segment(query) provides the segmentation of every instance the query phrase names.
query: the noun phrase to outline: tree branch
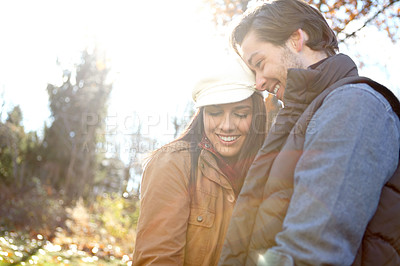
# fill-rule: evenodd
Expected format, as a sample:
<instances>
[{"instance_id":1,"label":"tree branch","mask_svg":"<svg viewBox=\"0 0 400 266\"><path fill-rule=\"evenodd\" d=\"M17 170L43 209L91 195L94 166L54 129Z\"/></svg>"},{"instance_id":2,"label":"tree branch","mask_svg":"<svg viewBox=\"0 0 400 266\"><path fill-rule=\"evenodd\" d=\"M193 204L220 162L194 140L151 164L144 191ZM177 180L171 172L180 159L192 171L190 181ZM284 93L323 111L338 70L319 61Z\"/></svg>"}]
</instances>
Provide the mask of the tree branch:
<instances>
[{"instance_id":1,"label":"tree branch","mask_svg":"<svg viewBox=\"0 0 400 266\"><path fill-rule=\"evenodd\" d=\"M395 3L400 1L400 0L391 0L388 5L381 8L383 9L380 10L373 16L364 22L364 23L361 27L349 34L346 34L343 40L346 39L351 38L349 37L354 37L358 32L364 28L370 23L374 20L387 9Z\"/></svg>"}]
</instances>

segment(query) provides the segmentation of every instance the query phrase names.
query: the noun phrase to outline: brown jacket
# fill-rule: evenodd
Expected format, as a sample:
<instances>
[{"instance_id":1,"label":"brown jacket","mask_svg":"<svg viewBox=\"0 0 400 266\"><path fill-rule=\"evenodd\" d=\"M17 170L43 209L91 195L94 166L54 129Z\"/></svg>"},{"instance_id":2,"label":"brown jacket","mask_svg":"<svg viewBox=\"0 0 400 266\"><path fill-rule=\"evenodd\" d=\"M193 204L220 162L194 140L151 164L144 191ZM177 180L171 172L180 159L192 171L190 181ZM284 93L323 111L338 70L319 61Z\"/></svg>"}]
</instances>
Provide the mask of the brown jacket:
<instances>
[{"instance_id":1,"label":"brown jacket","mask_svg":"<svg viewBox=\"0 0 400 266\"><path fill-rule=\"evenodd\" d=\"M137 237L133 260L133 265L216 265L218 261L229 222L236 198L233 190L228 180L218 167L214 156L208 151L202 150L199 159L196 186L192 199L189 198L188 183L190 172L190 161L189 146L187 142L179 141L162 147L152 158L146 167L143 176L141 190L141 211L137 231Z\"/></svg>"}]
</instances>

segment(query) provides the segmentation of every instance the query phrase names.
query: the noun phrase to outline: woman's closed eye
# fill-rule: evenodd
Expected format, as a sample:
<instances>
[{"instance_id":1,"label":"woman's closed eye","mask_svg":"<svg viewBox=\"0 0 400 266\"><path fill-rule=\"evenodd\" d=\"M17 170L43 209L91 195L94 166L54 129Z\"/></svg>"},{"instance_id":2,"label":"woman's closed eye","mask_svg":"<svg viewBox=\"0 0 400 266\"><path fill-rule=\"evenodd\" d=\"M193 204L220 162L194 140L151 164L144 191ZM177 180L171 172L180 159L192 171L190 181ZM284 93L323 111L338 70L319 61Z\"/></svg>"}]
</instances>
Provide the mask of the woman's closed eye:
<instances>
[{"instance_id":1,"label":"woman's closed eye","mask_svg":"<svg viewBox=\"0 0 400 266\"><path fill-rule=\"evenodd\" d=\"M241 119L243 119L248 118L246 117L250 114L246 113L234 113L235 116Z\"/></svg>"},{"instance_id":2,"label":"woman's closed eye","mask_svg":"<svg viewBox=\"0 0 400 266\"><path fill-rule=\"evenodd\" d=\"M207 111L207 113L209 116L213 116L214 117L222 115L224 113L221 111Z\"/></svg>"}]
</instances>

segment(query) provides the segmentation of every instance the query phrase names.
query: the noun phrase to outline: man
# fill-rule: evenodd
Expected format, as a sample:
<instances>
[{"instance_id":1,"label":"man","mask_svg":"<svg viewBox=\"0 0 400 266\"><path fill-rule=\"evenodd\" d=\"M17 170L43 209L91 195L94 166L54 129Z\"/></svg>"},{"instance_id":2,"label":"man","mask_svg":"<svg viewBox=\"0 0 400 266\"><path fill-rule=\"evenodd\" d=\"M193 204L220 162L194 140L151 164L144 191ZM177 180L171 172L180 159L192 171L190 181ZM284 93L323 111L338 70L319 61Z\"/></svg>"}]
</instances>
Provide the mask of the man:
<instances>
[{"instance_id":1,"label":"man","mask_svg":"<svg viewBox=\"0 0 400 266\"><path fill-rule=\"evenodd\" d=\"M358 76L356 65L348 56L336 53L338 49L336 36L318 10L300 0L278 0L271 3L266 3L246 15L233 30L231 41L234 48L256 75L256 86L258 90L265 90L276 95L284 104L262 147L248 173L233 213L220 260L221 265L400 265L400 170L396 171L399 161L400 142L399 101L388 89L372 80Z\"/></svg>"}]
</instances>

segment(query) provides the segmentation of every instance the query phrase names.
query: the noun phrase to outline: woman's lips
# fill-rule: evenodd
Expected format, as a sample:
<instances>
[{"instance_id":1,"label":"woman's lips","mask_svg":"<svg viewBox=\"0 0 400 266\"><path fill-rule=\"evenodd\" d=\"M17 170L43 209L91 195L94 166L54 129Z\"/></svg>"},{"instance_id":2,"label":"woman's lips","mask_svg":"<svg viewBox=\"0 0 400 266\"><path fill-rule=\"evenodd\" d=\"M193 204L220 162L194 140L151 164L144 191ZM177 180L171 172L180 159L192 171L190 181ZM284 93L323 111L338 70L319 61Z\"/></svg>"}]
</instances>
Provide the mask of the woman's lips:
<instances>
[{"instance_id":1,"label":"woman's lips","mask_svg":"<svg viewBox=\"0 0 400 266\"><path fill-rule=\"evenodd\" d=\"M220 140L223 144L229 145L234 143L239 139L240 135L222 135L216 134Z\"/></svg>"}]
</instances>

